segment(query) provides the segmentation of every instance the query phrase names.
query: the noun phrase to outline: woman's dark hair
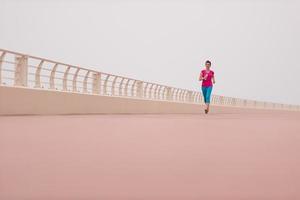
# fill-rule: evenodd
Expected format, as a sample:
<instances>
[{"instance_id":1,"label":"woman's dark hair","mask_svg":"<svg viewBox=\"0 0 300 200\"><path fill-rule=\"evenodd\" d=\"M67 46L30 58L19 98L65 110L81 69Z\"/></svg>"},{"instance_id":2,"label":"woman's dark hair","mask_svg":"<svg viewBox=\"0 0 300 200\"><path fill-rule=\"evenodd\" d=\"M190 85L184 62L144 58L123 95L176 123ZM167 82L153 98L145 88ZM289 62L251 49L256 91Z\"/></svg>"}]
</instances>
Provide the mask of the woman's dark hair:
<instances>
[{"instance_id":1,"label":"woman's dark hair","mask_svg":"<svg viewBox=\"0 0 300 200\"><path fill-rule=\"evenodd\" d=\"M211 61L208 60L204 63L206 64L210 64L211 66Z\"/></svg>"}]
</instances>

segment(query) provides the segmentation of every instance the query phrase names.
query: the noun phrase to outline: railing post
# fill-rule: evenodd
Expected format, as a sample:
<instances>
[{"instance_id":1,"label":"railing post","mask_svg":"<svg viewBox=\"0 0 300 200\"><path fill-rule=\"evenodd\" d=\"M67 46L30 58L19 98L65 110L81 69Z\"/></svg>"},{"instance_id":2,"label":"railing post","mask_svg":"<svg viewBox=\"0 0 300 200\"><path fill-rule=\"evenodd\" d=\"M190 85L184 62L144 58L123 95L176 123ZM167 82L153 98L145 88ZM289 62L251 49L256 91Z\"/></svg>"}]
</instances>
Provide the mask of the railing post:
<instances>
[{"instance_id":1,"label":"railing post","mask_svg":"<svg viewBox=\"0 0 300 200\"><path fill-rule=\"evenodd\" d=\"M0 57L0 86L2 83L2 65L6 52L3 51Z\"/></svg>"},{"instance_id":2,"label":"railing post","mask_svg":"<svg viewBox=\"0 0 300 200\"><path fill-rule=\"evenodd\" d=\"M149 83L147 82L146 82L143 92L143 97L146 98L147 98L147 92Z\"/></svg>"},{"instance_id":3,"label":"railing post","mask_svg":"<svg viewBox=\"0 0 300 200\"><path fill-rule=\"evenodd\" d=\"M235 106L236 106L237 102L237 101L234 97L232 100L232 105Z\"/></svg>"},{"instance_id":4,"label":"railing post","mask_svg":"<svg viewBox=\"0 0 300 200\"><path fill-rule=\"evenodd\" d=\"M198 92L196 90L194 93L194 102L197 103L198 101Z\"/></svg>"},{"instance_id":5,"label":"railing post","mask_svg":"<svg viewBox=\"0 0 300 200\"><path fill-rule=\"evenodd\" d=\"M92 75L93 80L92 83L92 93L95 94L100 94L100 90L101 74L99 73L95 73L95 71Z\"/></svg>"},{"instance_id":6,"label":"railing post","mask_svg":"<svg viewBox=\"0 0 300 200\"><path fill-rule=\"evenodd\" d=\"M28 57L26 56L15 56L15 70L14 85L17 86L22 86L27 87L27 83L28 67Z\"/></svg>"},{"instance_id":7,"label":"railing post","mask_svg":"<svg viewBox=\"0 0 300 200\"><path fill-rule=\"evenodd\" d=\"M219 97L215 95L212 95L211 98L211 104L216 105L217 103L216 102L217 100L215 99L219 99ZM205 103L204 100L203 94L202 97L203 101L202 99L203 103Z\"/></svg>"},{"instance_id":8,"label":"railing post","mask_svg":"<svg viewBox=\"0 0 300 200\"><path fill-rule=\"evenodd\" d=\"M173 93L173 100L178 101L178 88L174 88Z\"/></svg>"},{"instance_id":9,"label":"railing post","mask_svg":"<svg viewBox=\"0 0 300 200\"><path fill-rule=\"evenodd\" d=\"M198 92L198 102L201 103L203 102L203 94L200 92Z\"/></svg>"},{"instance_id":10,"label":"railing post","mask_svg":"<svg viewBox=\"0 0 300 200\"><path fill-rule=\"evenodd\" d=\"M183 90L181 89L179 89L179 95L178 93L179 101L183 101Z\"/></svg>"},{"instance_id":11,"label":"railing post","mask_svg":"<svg viewBox=\"0 0 300 200\"><path fill-rule=\"evenodd\" d=\"M128 78L125 85L124 91L124 95L127 96L128 96L128 89L129 81L132 80Z\"/></svg>"},{"instance_id":12,"label":"railing post","mask_svg":"<svg viewBox=\"0 0 300 200\"><path fill-rule=\"evenodd\" d=\"M195 98L195 102L198 103L200 103L200 94L201 96L200 92L196 92Z\"/></svg>"},{"instance_id":13,"label":"railing post","mask_svg":"<svg viewBox=\"0 0 300 200\"><path fill-rule=\"evenodd\" d=\"M111 95L114 96L115 94L115 84L118 77L119 76L115 76L112 82L111 91Z\"/></svg>"},{"instance_id":14,"label":"railing post","mask_svg":"<svg viewBox=\"0 0 300 200\"><path fill-rule=\"evenodd\" d=\"M167 99L166 94L167 87L165 86L163 86L162 95L162 99L165 100Z\"/></svg>"},{"instance_id":15,"label":"railing post","mask_svg":"<svg viewBox=\"0 0 300 200\"><path fill-rule=\"evenodd\" d=\"M137 80L133 80L133 83L131 87L131 96L136 96L134 93L136 82L137 84Z\"/></svg>"},{"instance_id":16,"label":"railing post","mask_svg":"<svg viewBox=\"0 0 300 200\"><path fill-rule=\"evenodd\" d=\"M192 102L192 96L193 92L192 91L188 91L188 101L191 102Z\"/></svg>"},{"instance_id":17,"label":"railing post","mask_svg":"<svg viewBox=\"0 0 300 200\"><path fill-rule=\"evenodd\" d=\"M73 77L72 86L73 84L73 92L77 92L77 80L78 74L80 70L80 68L77 68L77 69Z\"/></svg>"},{"instance_id":18,"label":"railing post","mask_svg":"<svg viewBox=\"0 0 300 200\"><path fill-rule=\"evenodd\" d=\"M155 92L155 96L156 94L155 99L160 99L159 93L160 89L161 86L159 85L157 85Z\"/></svg>"},{"instance_id":19,"label":"railing post","mask_svg":"<svg viewBox=\"0 0 300 200\"><path fill-rule=\"evenodd\" d=\"M178 101L182 101L182 89L178 89Z\"/></svg>"},{"instance_id":20,"label":"railing post","mask_svg":"<svg viewBox=\"0 0 300 200\"><path fill-rule=\"evenodd\" d=\"M178 98L179 101L183 101L183 96L182 98L183 94L183 90L181 89L179 89Z\"/></svg>"},{"instance_id":21,"label":"railing post","mask_svg":"<svg viewBox=\"0 0 300 200\"><path fill-rule=\"evenodd\" d=\"M158 85L155 84L154 95L154 99L157 99L157 91Z\"/></svg>"},{"instance_id":22,"label":"railing post","mask_svg":"<svg viewBox=\"0 0 300 200\"><path fill-rule=\"evenodd\" d=\"M123 76L119 84L119 95L122 96L123 94L123 83L125 78Z\"/></svg>"},{"instance_id":23,"label":"railing post","mask_svg":"<svg viewBox=\"0 0 300 200\"><path fill-rule=\"evenodd\" d=\"M185 90L183 89L181 89L180 97L182 102L184 102Z\"/></svg>"},{"instance_id":24,"label":"railing post","mask_svg":"<svg viewBox=\"0 0 300 200\"><path fill-rule=\"evenodd\" d=\"M71 67L69 65L64 73L63 80L63 91L67 91L68 87L68 83L67 85L68 79L68 74L70 70Z\"/></svg>"},{"instance_id":25,"label":"railing post","mask_svg":"<svg viewBox=\"0 0 300 200\"><path fill-rule=\"evenodd\" d=\"M188 102L189 100L189 92L186 90L184 90L183 96L183 100L184 102Z\"/></svg>"},{"instance_id":26,"label":"railing post","mask_svg":"<svg viewBox=\"0 0 300 200\"><path fill-rule=\"evenodd\" d=\"M161 94L161 90L162 86L160 84L159 86L158 93L158 97L157 95L158 99L162 99L160 98Z\"/></svg>"},{"instance_id":27,"label":"railing post","mask_svg":"<svg viewBox=\"0 0 300 200\"><path fill-rule=\"evenodd\" d=\"M198 92L196 91L194 91L193 96L193 102L196 103L197 103L197 98Z\"/></svg>"},{"instance_id":28,"label":"railing post","mask_svg":"<svg viewBox=\"0 0 300 200\"><path fill-rule=\"evenodd\" d=\"M107 92L107 86L108 80L110 76L111 75L107 74L105 80L104 79L103 90L103 94L105 95L109 94Z\"/></svg>"},{"instance_id":29,"label":"railing post","mask_svg":"<svg viewBox=\"0 0 300 200\"><path fill-rule=\"evenodd\" d=\"M196 91L193 91L192 94L192 102L194 102L195 104L196 100Z\"/></svg>"},{"instance_id":30,"label":"railing post","mask_svg":"<svg viewBox=\"0 0 300 200\"><path fill-rule=\"evenodd\" d=\"M247 100L243 100L243 106L246 107L248 106Z\"/></svg>"},{"instance_id":31,"label":"railing post","mask_svg":"<svg viewBox=\"0 0 300 200\"><path fill-rule=\"evenodd\" d=\"M88 93L87 87L87 83L90 72L91 71L87 71L87 72L84 78L83 83L83 93Z\"/></svg>"},{"instance_id":32,"label":"railing post","mask_svg":"<svg viewBox=\"0 0 300 200\"><path fill-rule=\"evenodd\" d=\"M195 95L194 91L190 91L190 102L194 102L194 95Z\"/></svg>"},{"instance_id":33,"label":"railing post","mask_svg":"<svg viewBox=\"0 0 300 200\"><path fill-rule=\"evenodd\" d=\"M171 87L167 87L166 91L167 89L167 95L166 93L167 99L167 100L172 101L173 100L172 89Z\"/></svg>"},{"instance_id":34,"label":"railing post","mask_svg":"<svg viewBox=\"0 0 300 200\"><path fill-rule=\"evenodd\" d=\"M224 100L222 96L218 95L214 96L216 95L213 95L214 99L214 101L212 101L216 104L214 105L223 105Z\"/></svg>"},{"instance_id":35,"label":"railing post","mask_svg":"<svg viewBox=\"0 0 300 200\"><path fill-rule=\"evenodd\" d=\"M41 60L40 63L37 68L35 74L35 88L40 88L41 86L40 79L40 75L43 63L44 63L44 60Z\"/></svg>"},{"instance_id":36,"label":"railing post","mask_svg":"<svg viewBox=\"0 0 300 200\"><path fill-rule=\"evenodd\" d=\"M189 102L189 91L185 90L184 91L184 102Z\"/></svg>"},{"instance_id":37,"label":"railing post","mask_svg":"<svg viewBox=\"0 0 300 200\"><path fill-rule=\"evenodd\" d=\"M50 89L55 89L55 74L58 64L55 64L51 72L50 77L50 81L49 79L50 85Z\"/></svg>"},{"instance_id":38,"label":"railing post","mask_svg":"<svg viewBox=\"0 0 300 200\"><path fill-rule=\"evenodd\" d=\"M149 94L148 92L149 96L149 99L152 99L153 97L153 92L152 88L153 90L153 85L155 84L151 83L151 85L149 89Z\"/></svg>"},{"instance_id":39,"label":"railing post","mask_svg":"<svg viewBox=\"0 0 300 200\"><path fill-rule=\"evenodd\" d=\"M224 100L223 96L220 96L219 99L219 104L222 105L224 104Z\"/></svg>"},{"instance_id":40,"label":"railing post","mask_svg":"<svg viewBox=\"0 0 300 200\"><path fill-rule=\"evenodd\" d=\"M185 90L184 91L184 97L183 95L184 102L189 102L189 91Z\"/></svg>"},{"instance_id":41,"label":"railing post","mask_svg":"<svg viewBox=\"0 0 300 200\"><path fill-rule=\"evenodd\" d=\"M136 82L137 86L137 97L142 98L143 96L143 82L142 81L138 81Z\"/></svg>"}]
</instances>

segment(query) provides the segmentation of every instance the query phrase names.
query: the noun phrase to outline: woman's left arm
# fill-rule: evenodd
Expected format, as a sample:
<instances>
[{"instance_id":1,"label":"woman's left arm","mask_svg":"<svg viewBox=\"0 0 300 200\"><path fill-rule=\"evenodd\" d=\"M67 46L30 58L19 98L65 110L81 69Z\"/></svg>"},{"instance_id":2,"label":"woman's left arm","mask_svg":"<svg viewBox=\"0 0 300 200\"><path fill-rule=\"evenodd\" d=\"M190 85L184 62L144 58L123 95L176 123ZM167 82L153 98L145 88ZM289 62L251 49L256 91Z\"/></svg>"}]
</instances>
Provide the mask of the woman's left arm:
<instances>
[{"instance_id":1,"label":"woman's left arm","mask_svg":"<svg viewBox=\"0 0 300 200\"><path fill-rule=\"evenodd\" d=\"M215 76L213 74L212 81L213 79L213 84L215 84Z\"/></svg>"}]
</instances>

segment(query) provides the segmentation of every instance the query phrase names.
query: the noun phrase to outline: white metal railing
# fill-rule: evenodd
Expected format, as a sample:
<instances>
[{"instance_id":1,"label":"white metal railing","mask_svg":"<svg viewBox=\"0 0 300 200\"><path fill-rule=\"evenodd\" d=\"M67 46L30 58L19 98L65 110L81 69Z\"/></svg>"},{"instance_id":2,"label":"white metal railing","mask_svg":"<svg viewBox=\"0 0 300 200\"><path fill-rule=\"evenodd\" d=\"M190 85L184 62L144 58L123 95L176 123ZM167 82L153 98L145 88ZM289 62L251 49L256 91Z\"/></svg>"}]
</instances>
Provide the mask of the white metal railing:
<instances>
[{"instance_id":1,"label":"white metal railing","mask_svg":"<svg viewBox=\"0 0 300 200\"><path fill-rule=\"evenodd\" d=\"M197 91L193 91L144 81L130 78L97 71L81 67L50 60L2 49L0 49L0 85L27 87L62 91L100 95L119 96L126 97L178 102L189 103L203 103L202 94ZM212 104L217 105L222 105L240 107L273 109L288 110L295 110L300 111L300 106L257 101L216 95L212 95Z\"/></svg>"}]
</instances>

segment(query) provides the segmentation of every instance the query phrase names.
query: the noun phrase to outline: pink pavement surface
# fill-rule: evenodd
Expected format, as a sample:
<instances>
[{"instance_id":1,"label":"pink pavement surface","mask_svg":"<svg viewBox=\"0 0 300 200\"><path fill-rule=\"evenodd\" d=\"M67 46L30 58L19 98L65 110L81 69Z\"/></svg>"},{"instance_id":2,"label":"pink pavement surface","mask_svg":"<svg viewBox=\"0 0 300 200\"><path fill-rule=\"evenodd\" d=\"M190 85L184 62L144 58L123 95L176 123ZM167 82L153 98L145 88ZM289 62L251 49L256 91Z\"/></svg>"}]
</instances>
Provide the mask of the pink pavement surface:
<instances>
[{"instance_id":1,"label":"pink pavement surface","mask_svg":"<svg viewBox=\"0 0 300 200\"><path fill-rule=\"evenodd\" d=\"M170 200L282 200L300 200L300 113L293 112L265 111L245 112L231 113L192 114L132 115L85 115L43 116L0 116L0 200L6 200Z\"/></svg>"}]
</instances>

